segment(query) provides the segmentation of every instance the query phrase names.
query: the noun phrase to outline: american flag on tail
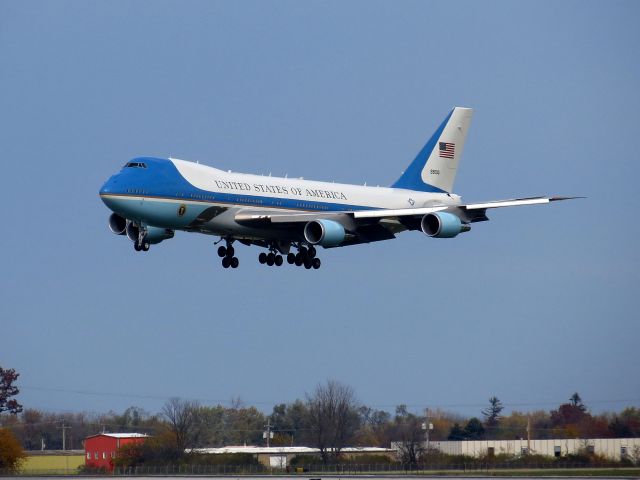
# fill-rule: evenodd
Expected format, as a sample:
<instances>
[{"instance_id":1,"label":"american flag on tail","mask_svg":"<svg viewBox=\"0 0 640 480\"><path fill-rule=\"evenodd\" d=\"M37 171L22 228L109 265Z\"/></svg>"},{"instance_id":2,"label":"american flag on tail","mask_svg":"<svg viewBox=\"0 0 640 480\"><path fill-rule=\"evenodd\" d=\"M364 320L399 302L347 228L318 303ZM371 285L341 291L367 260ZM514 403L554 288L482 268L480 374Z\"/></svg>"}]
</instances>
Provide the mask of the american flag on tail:
<instances>
[{"instance_id":1,"label":"american flag on tail","mask_svg":"<svg viewBox=\"0 0 640 480\"><path fill-rule=\"evenodd\" d=\"M455 154L455 144L453 143L443 142L439 142L439 156L445 158L453 159Z\"/></svg>"}]
</instances>

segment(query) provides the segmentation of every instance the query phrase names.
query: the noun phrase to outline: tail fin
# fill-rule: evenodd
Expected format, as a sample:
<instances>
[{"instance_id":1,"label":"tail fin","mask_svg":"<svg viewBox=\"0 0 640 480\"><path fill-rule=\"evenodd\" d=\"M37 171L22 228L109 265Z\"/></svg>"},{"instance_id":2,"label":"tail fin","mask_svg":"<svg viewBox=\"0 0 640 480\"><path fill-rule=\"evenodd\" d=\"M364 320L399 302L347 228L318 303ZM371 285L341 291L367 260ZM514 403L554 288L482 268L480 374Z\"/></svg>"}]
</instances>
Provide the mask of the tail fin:
<instances>
[{"instance_id":1,"label":"tail fin","mask_svg":"<svg viewBox=\"0 0 640 480\"><path fill-rule=\"evenodd\" d=\"M459 161L462 155L466 137L470 124L473 112L472 108L455 107L449 114L399 179L391 187L430 192L443 192L450 193L453 187Z\"/></svg>"}]
</instances>

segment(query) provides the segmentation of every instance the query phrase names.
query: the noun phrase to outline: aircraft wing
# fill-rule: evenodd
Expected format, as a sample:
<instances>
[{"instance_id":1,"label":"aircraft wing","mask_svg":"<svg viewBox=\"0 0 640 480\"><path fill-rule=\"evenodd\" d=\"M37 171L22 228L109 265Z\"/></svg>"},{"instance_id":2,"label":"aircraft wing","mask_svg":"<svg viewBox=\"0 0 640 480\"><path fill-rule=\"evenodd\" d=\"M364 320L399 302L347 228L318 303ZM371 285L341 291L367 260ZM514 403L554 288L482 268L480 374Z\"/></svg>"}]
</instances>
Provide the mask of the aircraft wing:
<instances>
[{"instance_id":1,"label":"aircraft wing","mask_svg":"<svg viewBox=\"0 0 640 480\"><path fill-rule=\"evenodd\" d=\"M454 213L459 213L463 220L471 222L478 221L487 220L485 213L487 209L517 206L543 204L558 201L584 197L548 196L541 196L539 197L532 197L474 203L449 206L430 207L410 209L390 210L370 210L350 212L355 219L364 218L413 218L440 211L448 210Z\"/></svg>"},{"instance_id":2,"label":"aircraft wing","mask_svg":"<svg viewBox=\"0 0 640 480\"><path fill-rule=\"evenodd\" d=\"M318 219L342 219L346 217L356 220L364 220L356 223L367 223L366 220L374 220L412 218L444 210L457 211L473 219L483 217L487 209L517 206L543 204L558 201L584 197L546 196L534 197L522 198L456 205L426 207L418 208L394 209L377 209L339 212L311 212L307 213L289 212L274 212L262 210L243 209L235 215L235 220L240 223L251 224L263 224L270 223L274 224L307 222Z\"/></svg>"}]
</instances>

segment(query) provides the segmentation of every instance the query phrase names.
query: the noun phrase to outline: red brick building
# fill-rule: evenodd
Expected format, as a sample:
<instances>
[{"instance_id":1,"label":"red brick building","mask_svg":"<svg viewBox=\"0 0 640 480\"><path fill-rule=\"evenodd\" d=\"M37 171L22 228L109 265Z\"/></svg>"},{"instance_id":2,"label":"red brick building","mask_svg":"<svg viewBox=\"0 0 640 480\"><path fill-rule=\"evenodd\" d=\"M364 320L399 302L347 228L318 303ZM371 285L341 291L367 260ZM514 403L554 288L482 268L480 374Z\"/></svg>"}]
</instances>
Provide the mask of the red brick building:
<instances>
[{"instance_id":1,"label":"red brick building","mask_svg":"<svg viewBox=\"0 0 640 480\"><path fill-rule=\"evenodd\" d=\"M137 433L102 433L85 438L84 442L85 454L85 465L90 468L105 468L111 472L113 469L113 460L116 456L118 448L128 444L143 443L148 435Z\"/></svg>"}]
</instances>

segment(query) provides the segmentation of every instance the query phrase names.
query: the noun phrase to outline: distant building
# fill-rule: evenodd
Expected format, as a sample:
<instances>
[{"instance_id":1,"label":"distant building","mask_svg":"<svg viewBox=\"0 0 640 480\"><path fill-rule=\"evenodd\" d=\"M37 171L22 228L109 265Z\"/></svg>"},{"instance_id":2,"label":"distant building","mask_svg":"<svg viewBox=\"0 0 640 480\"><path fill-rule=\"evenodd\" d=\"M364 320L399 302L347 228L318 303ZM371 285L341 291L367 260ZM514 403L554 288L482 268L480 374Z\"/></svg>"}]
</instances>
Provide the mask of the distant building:
<instances>
[{"instance_id":1,"label":"distant building","mask_svg":"<svg viewBox=\"0 0 640 480\"><path fill-rule=\"evenodd\" d=\"M438 450L445 454L458 455L467 455L475 457L490 455L506 454L515 456L529 453L553 457L560 457L570 454L575 454L583 451L603 456L612 460L616 460L636 454L640 449L640 438L610 438L608 439L556 439L534 440L495 440L433 441L429 442L429 448ZM393 442L392 449L398 447L398 442Z\"/></svg>"},{"instance_id":2,"label":"distant building","mask_svg":"<svg viewBox=\"0 0 640 480\"><path fill-rule=\"evenodd\" d=\"M289 464L293 457L301 455L317 457L320 462L320 450L317 448L297 446L291 447L271 447L249 446L229 446L218 448L203 448L193 449L194 452L206 454L237 454L241 453L254 455L259 462L267 467L281 469L286 468ZM352 459L356 463L359 456L366 455L381 455L392 459L395 458L395 452L391 449L375 447L347 447L340 450L341 455L346 458Z\"/></svg>"},{"instance_id":3,"label":"distant building","mask_svg":"<svg viewBox=\"0 0 640 480\"><path fill-rule=\"evenodd\" d=\"M143 443L148 436L144 434L136 433L102 433L85 438L84 442L85 452L85 465L90 468L104 468L109 471L113 471L113 460L116 456L118 448L128 444L138 444Z\"/></svg>"}]
</instances>

